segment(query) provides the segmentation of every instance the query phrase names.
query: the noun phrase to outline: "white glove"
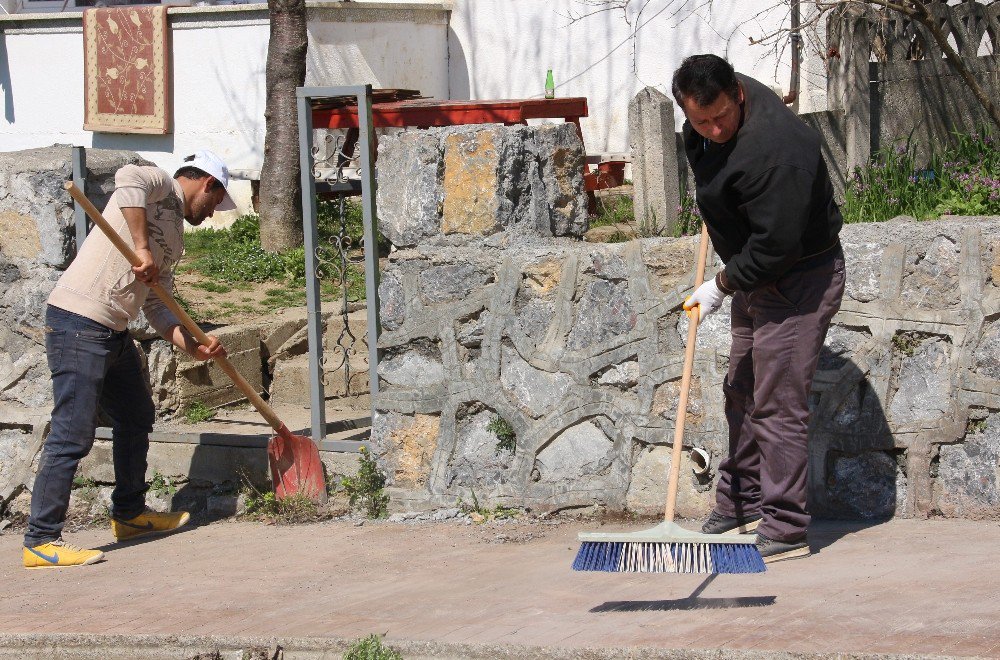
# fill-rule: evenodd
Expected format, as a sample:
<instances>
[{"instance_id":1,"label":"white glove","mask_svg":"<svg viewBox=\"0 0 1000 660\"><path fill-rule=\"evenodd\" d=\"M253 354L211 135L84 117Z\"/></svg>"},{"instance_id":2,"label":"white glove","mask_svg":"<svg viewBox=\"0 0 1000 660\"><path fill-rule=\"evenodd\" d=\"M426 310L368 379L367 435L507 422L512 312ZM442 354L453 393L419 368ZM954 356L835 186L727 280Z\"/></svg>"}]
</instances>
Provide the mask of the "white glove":
<instances>
[{"instance_id":1,"label":"white glove","mask_svg":"<svg viewBox=\"0 0 1000 660\"><path fill-rule=\"evenodd\" d=\"M689 318L694 318L694 308L699 307L698 311L699 315L698 320L699 324L706 317L720 308L725 297L725 295L716 283L715 279L713 278L706 281L695 291L693 295L686 299L683 308L688 314Z\"/></svg>"}]
</instances>

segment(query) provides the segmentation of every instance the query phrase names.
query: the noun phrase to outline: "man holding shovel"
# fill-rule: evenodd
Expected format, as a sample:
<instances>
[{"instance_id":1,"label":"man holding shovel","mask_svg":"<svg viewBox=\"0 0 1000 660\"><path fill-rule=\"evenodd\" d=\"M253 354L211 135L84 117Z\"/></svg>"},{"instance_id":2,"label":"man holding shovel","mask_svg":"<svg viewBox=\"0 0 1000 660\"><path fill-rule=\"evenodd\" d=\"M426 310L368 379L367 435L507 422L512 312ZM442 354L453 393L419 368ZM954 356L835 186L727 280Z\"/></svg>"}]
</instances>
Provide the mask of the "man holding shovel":
<instances>
[{"instance_id":1,"label":"man holding shovel","mask_svg":"<svg viewBox=\"0 0 1000 660\"><path fill-rule=\"evenodd\" d=\"M701 529L706 533L757 532L757 546L765 562L808 556L806 487L807 483L808 395L829 324L840 305L845 283L844 259L838 236L842 222L820 146L820 137L789 110L773 91L751 78L735 72L730 64L716 55L696 55L685 59L673 76L672 93L687 117L683 130L685 148L695 179L698 203L716 251L726 267L698 288L683 307L703 318L717 310L726 296L732 296L730 368L724 382L725 410L729 428L729 455L720 463L716 507Z\"/></svg>"},{"instance_id":2,"label":"man holding shovel","mask_svg":"<svg viewBox=\"0 0 1000 660\"><path fill-rule=\"evenodd\" d=\"M183 220L197 227L217 210L230 210L236 207L228 193L228 170L217 154L203 150L187 158L172 178L160 168L126 165L115 174L115 189L103 215L141 260L141 265L133 268L101 231L92 231L48 298L45 330L47 359L52 376L54 402L50 432L43 447L32 492L31 513L24 541L23 564L27 569L87 565L103 559L101 551L82 549L61 541L76 466L91 451L99 408L112 419L114 464L116 483L111 499L112 532L118 541L175 529L189 521L187 512L157 513L145 508L147 453L155 414L154 405L135 344L129 336L126 325L142 311L153 328L167 340L196 359L204 360L227 355L217 338L211 336L208 345L200 345L155 295L150 295L149 285L157 282L170 292L173 284L173 270L183 251Z\"/></svg>"}]
</instances>

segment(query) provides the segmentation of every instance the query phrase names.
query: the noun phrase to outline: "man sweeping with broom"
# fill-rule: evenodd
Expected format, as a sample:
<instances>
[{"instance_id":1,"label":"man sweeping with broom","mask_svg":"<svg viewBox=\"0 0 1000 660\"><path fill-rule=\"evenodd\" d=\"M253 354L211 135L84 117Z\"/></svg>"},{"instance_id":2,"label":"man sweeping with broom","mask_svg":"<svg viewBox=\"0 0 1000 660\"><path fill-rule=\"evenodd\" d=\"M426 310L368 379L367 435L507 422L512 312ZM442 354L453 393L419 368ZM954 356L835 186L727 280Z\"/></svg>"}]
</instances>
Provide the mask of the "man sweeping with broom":
<instances>
[{"instance_id":1,"label":"man sweeping with broom","mask_svg":"<svg viewBox=\"0 0 1000 660\"><path fill-rule=\"evenodd\" d=\"M688 119L683 126L684 147L695 178L697 201L715 249L726 267L698 288L684 306L687 311L698 307L701 319L720 308L726 296L732 296L730 368L724 382L725 410L729 428L729 454L720 465L715 509L701 529L706 534L734 534L757 530L757 548L766 563L810 555L808 542L807 479L808 397L820 352L832 317L839 310L845 283L844 256L837 236L843 224L820 148L820 136L789 110L773 91L751 78L735 72L730 64L715 54L688 56L673 76L672 93Z\"/></svg>"},{"instance_id":2,"label":"man sweeping with broom","mask_svg":"<svg viewBox=\"0 0 1000 660\"><path fill-rule=\"evenodd\" d=\"M173 282L173 269L182 254L184 219L196 227L216 211L236 208L227 191L228 169L216 154L202 150L187 159L173 177L160 168L126 165L115 174L115 189L105 212L115 231L132 247L141 265L132 267L100 230L91 233L49 297L46 315L45 338L54 396L51 430L44 444L32 492L31 511L22 554L24 568L37 569L88 565L103 559L102 551L76 547L62 540L73 478L79 463L92 448L98 408L112 418L115 488L111 496L111 529L118 541L174 530L189 521L187 512L158 513L145 508L147 454L155 410L137 350L126 328L142 309L152 327L175 346L199 360L224 357L227 352L214 336L201 346L157 296L150 296L150 286L159 282L169 293Z\"/></svg>"}]
</instances>

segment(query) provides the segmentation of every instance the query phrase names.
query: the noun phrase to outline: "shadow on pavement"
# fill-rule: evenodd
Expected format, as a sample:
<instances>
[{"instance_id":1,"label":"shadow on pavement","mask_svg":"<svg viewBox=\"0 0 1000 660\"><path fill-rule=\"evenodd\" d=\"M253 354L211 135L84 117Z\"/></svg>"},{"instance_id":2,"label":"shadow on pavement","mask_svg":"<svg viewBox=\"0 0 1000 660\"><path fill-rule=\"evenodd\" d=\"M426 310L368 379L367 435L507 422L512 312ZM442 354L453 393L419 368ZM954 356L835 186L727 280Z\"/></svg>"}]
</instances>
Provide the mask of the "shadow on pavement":
<instances>
[{"instance_id":1,"label":"shadow on pavement","mask_svg":"<svg viewBox=\"0 0 1000 660\"><path fill-rule=\"evenodd\" d=\"M766 607L772 605L776 602L776 596L711 598L688 597L680 599L668 600L638 601L609 601L588 610L592 613L625 612L654 611L679 611L760 607Z\"/></svg>"},{"instance_id":2,"label":"shadow on pavement","mask_svg":"<svg viewBox=\"0 0 1000 660\"><path fill-rule=\"evenodd\" d=\"M114 541L98 547L94 547L93 549L108 553L160 540L170 536L182 534L194 530L200 525L191 520L189 523L178 529L169 532L150 535L122 541Z\"/></svg>"},{"instance_id":3,"label":"shadow on pavement","mask_svg":"<svg viewBox=\"0 0 1000 660\"><path fill-rule=\"evenodd\" d=\"M654 611L681 611L711 609L722 609L756 607L766 607L774 604L777 596L741 597L717 598L701 598L700 595L719 574L709 574L695 590L687 598L668 600L642 601L609 601L588 610L592 613Z\"/></svg>"}]
</instances>

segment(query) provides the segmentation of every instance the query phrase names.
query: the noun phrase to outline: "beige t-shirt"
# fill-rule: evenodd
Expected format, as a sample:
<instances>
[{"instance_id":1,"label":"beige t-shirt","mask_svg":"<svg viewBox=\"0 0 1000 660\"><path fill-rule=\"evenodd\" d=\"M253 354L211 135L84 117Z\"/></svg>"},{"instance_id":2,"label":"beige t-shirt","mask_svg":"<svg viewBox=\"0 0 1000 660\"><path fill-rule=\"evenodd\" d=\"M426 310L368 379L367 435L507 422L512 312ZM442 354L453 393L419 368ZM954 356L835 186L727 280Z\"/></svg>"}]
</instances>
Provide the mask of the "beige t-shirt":
<instances>
[{"instance_id":1,"label":"beige t-shirt","mask_svg":"<svg viewBox=\"0 0 1000 660\"><path fill-rule=\"evenodd\" d=\"M51 305L81 315L118 331L124 330L130 320L136 319L141 308L152 327L162 336L180 322L155 294L150 295L150 288L135 278L129 263L99 228L93 228L76 257L58 281L48 300ZM181 185L162 169L150 166L125 165L115 175L115 189L104 212L104 217L129 246L135 246L121 208L146 207L150 251L160 270L159 282L167 292L172 292L174 269L183 252L183 220L184 196Z\"/></svg>"}]
</instances>

